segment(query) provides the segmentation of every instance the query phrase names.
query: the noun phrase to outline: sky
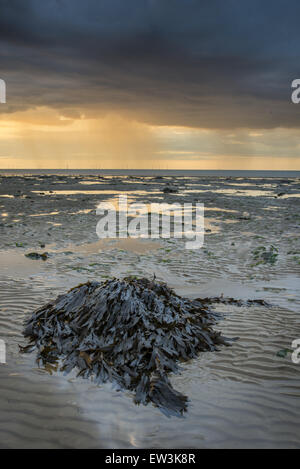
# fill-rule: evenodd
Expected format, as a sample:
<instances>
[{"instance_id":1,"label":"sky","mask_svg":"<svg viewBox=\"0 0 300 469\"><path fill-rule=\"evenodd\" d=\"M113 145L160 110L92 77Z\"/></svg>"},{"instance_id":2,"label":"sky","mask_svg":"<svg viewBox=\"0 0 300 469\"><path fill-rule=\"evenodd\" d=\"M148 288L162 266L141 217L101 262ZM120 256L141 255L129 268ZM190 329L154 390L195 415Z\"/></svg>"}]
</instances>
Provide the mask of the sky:
<instances>
[{"instance_id":1,"label":"sky","mask_svg":"<svg viewBox=\"0 0 300 469\"><path fill-rule=\"evenodd\" d=\"M0 0L0 78L6 81L6 104L0 104L0 168L62 168L211 169L300 170L300 106L291 102L292 81L300 77L300 30L299 26L300 4L298 0L208 0Z\"/></svg>"}]
</instances>

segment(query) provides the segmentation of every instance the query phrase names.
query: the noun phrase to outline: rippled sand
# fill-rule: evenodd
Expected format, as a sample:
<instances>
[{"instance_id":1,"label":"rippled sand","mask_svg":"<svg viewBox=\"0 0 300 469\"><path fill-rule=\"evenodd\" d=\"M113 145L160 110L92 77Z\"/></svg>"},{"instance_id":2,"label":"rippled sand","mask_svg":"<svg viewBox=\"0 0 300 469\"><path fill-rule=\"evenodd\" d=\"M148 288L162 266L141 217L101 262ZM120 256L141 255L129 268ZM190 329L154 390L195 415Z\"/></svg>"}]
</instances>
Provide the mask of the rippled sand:
<instances>
[{"instance_id":1,"label":"rippled sand","mask_svg":"<svg viewBox=\"0 0 300 469\"><path fill-rule=\"evenodd\" d=\"M299 230L300 222L299 205L300 183L298 179L192 178L117 177L113 178L52 176L48 177L3 177L0 186L1 279L0 288L0 338L7 342L7 365L0 365L0 448L82 448L187 447L191 448L252 447L300 447L300 364L293 364L289 352L284 359L276 355L279 350L290 348L293 340L300 337L299 294L300 254ZM98 280L127 274L153 276L168 282L179 294L192 297L224 295L239 298L262 298L272 303L272 308L253 306L248 308L216 305L216 310L224 312L224 319L217 324L226 336L240 336L231 348L221 348L220 352L206 353L185 365L182 374L172 377L175 387L190 397L189 412L181 419L168 418L152 406L135 406L129 392L118 392L107 385L100 387L74 376L50 375L35 365L34 355L19 355L18 344L23 344L22 324L35 308L80 282L94 278ZM139 240L99 242L95 232L98 219L95 209L99 201L112 201L119 193L127 193L130 201L145 202L204 202L206 210L206 232L204 248L194 251L185 250L183 240ZM253 253L259 246L278 248L278 258L274 264L256 264ZM46 262L27 259L24 254L32 251L47 252L51 255ZM168 181L178 188L178 193L165 195L162 191Z\"/></svg>"}]
</instances>

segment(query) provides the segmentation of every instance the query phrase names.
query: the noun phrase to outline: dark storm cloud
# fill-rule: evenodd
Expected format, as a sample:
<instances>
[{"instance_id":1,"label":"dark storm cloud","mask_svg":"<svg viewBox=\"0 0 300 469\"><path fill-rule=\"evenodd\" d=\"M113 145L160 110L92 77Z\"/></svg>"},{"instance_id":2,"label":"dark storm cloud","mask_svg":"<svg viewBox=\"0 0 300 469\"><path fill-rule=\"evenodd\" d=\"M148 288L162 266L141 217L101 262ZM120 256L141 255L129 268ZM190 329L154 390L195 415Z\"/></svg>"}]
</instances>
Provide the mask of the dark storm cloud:
<instances>
[{"instance_id":1,"label":"dark storm cloud","mask_svg":"<svg viewBox=\"0 0 300 469\"><path fill-rule=\"evenodd\" d=\"M218 0L202 1L188 0L43 0L0 0L0 74L8 83L8 111L41 105L48 105L67 113L92 115L109 110L125 111L138 118L157 124L170 124L220 128L237 126L273 128L278 126L299 127L300 108L291 103L291 81L300 75L299 65L300 29L298 25L300 6L298 1Z\"/></svg>"}]
</instances>

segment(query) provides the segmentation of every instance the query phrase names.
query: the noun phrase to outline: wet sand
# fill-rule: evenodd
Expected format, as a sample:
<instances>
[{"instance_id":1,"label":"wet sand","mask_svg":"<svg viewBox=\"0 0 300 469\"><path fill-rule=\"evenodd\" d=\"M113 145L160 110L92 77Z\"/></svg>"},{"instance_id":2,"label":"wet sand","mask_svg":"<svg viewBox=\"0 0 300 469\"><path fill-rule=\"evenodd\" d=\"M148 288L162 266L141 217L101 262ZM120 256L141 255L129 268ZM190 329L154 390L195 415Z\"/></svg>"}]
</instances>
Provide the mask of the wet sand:
<instances>
[{"instance_id":1,"label":"wet sand","mask_svg":"<svg viewBox=\"0 0 300 469\"><path fill-rule=\"evenodd\" d=\"M81 176L53 175L49 176L5 177L0 178L0 265L0 338L7 342L7 365L0 365L0 448L83 448L188 447L197 448L256 447L300 448L300 365L292 363L290 353L284 359L277 355L278 351L291 347L291 342L300 337L299 288L300 260L300 180L296 178L199 177ZM25 344L22 334L22 323L34 309L71 287L90 279L103 280L111 276L131 275L153 276L168 283L177 293L191 297L224 295L245 299L262 298L271 303L272 308L258 307L215 306L225 314L217 326L226 336L239 336L240 340L231 347L215 352L201 354L199 358L184 365L182 374L171 377L175 387L190 397L189 412L181 419L169 419L151 405L146 407L133 405L131 393L115 391L110 385L98 387L91 382L60 374L51 375L35 366L34 355L19 355L18 344ZM185 249L184 240L179 239L99 241L96 234L96 207L100 201L114 201L119 193L128 195L129 202L205 203L205 243L202 249L190 251ZM257 257L257 250L272 246L277 249L274 264ZM33 251L50 253L47 261L28 259L25 254ZM179 191L173 194L164 194L163 189L168 183Z\"/></svg>"}]
</instances>

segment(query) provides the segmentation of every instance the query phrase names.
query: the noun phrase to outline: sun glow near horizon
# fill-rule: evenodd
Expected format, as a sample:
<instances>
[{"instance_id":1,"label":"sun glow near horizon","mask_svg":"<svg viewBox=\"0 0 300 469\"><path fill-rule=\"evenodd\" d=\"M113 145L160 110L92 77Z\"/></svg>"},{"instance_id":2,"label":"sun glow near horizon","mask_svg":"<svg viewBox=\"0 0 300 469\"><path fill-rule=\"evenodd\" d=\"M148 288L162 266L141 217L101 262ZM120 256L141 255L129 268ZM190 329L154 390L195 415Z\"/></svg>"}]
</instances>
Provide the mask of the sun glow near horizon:
<instances>
[{"instance_id":1,"label":"sun glow near horizon","mask_svg":"<svg viewBox=\"0 0 300 469\"><path fill-rule=\"evenodd\" d=\"M78 112L62 111L43 106L8 114L2 114L0 118L0 168L5 169L122 169L189 169L202 170L210 169L284 170L300 170L298 134L297 129L211 129L169 125L157 125L139 121L124 113L108 112L87 118L83 109Z\"/></svg>"}]
</instances>

